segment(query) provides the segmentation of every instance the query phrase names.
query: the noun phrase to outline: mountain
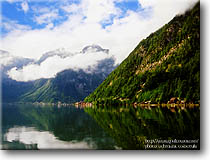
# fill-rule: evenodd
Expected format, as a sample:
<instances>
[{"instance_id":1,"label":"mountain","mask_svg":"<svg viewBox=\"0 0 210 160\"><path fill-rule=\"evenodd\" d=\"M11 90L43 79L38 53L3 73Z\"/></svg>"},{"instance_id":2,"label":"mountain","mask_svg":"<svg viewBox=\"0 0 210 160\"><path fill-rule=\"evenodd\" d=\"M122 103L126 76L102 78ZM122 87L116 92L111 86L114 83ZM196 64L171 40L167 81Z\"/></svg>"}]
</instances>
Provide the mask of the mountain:
<instances>
[{"instance_id":1,"label":"mountain","mask_svg":"<svg viewBox=\"0 0 210 160\"><path fill-rule=\"evenodd\" d=\"M24 58L15 57L9 58L12 56L7 52L3 50L1 55L8 59L8 63L3 65L2 66L3 73L2 84L2 93L3 102L15 102L19 101L26 102L51 102L55 103L59 102L67 103L71 103L82 100L97 88L115 67L115 59L112 57L101 60L97 62L97 65L91 66L87 69L83 70L83 69L74 70L76 69L67 69L63 71L56 74L55 78L43 79L39 79L34 81L22 82L17 81L10 78L7 74L9 70L15 67L19 69L28 64L35 64L39 65L46 60L51 57L56 56L63 58L69 57L70 58L78 53L71 53L62 48L57 50L51 51L43 54L38 61L33 60ZM109 49L104 49L97 45L89 45L84 48L80 53L87 54L91 52L103 52L107 54L109 53Z\"/></svg>"},{"instance_id":2,"label":"mountain","mask_svg":"<svg viewBox=\"0 0 210 160\"><path fill-rule=\"evenodd\" d=\"M200 3L197 3L193 8L182 15L179 15L175 17L167 24L154 33L150 34L147 38L141 41L138 45L122 63L111 73L95 91L85 98L85 102L106 103L129 103L150 101L157 102L166 102L173 97L178 97L187 101L198 102L200 99Z\"/></svg>"},{"instance_id":3,"label":"mountain","mask_svg":"<svg viewBox=\"0 0 210 160\"><path fill-rule=\"evenodd\" d=\"M2 50L0 50L0 65L1 71L3 75L4 76L8 77L7 72L8 71L13 68L16 67L18 69L22 68L24 66L34 62L34 60L29 58L26 58L15 56L6 51Z\"/></svg>"},{"instance_id":4,"label":"mountain","mask_svg":"<svg viewBox=\"0 0 210 160\"><path fill-rule=\"evenodd\" d=\"M109 49L105 49L101 48L101 46L93 44L94 45L90 45L83 48L82 53L93 52L104 52L108 54L109 53Z\"/></svg>"},{"instance_id":5,"label":"mountain","mask_svg":"<svg viewBox=\"0 0 210 160\"><path fill-rule=\"evenodd\" d=\"M8 52L6 51L0 50L0 67L1 73L2 91L2 98L4 102L11 102L16 101L18 96L24 93L29 91L33 86L33 83L31 82L18 82L14 80L11 79L7 74L7 72L11 69L15 67L18 69L22 68L24 66L34 62L34 60L33 59L18 57L12 55Z\"/></svg>"},{"instance_id":6,"label":"mountain","mask_svg":"<svg viewBox=\"0 0 210 160\"><path fill-rule=\"evenodd\" d=\"M71 57L75 54L68 51L63 48L61 48L53 51L50 51L42 55L38 61L37 60L36 64L40 64L46 60L47 59L54 56L58 56L62 58Z\"/></svg>"},{"instance_id":7,"label":"mountain","mask_svg":"<svg viewBox=\"0 0 210 160\"><path fill-rule=\"evenodd\" d=\"M19 99L20 101L31 102L51 102L55 103L60 101L61 102L70 103L83 100L83 99L96 89L103 81L114 68L114 60L112 59L106 59L101 61L97 67L95 67L95 70L91 72L88 72L81 69L77 71L70 69L61 72L57 74L55 78L48 79L36 81L33 89L26 93L20 96Z\"/></svg>"}]
</instances>

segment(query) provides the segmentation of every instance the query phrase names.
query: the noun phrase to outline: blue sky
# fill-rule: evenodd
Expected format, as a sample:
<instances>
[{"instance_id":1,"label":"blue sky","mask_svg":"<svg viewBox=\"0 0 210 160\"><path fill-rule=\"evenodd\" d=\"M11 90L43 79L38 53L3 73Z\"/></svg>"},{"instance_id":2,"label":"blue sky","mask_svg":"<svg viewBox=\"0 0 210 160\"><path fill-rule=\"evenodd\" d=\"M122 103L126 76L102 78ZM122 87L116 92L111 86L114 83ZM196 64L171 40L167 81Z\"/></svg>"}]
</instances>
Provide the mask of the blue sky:
<instances>
[{"instance_id":1,"label":"blue sky","mask_svg":"<svg viewBox=\"0 0 210 160\"><path fill-rule=\"evenodd\" d=\"M60 4L56 1L52 2L45 0L39 2L35 1L19 1L15 2L5 1L2 2L2 10L3 22L7 20L15 21L19 24L22 25L26 25L31 27L31 29L40 29L46 27L47 24L46 23L40 24L37 23L35 19L35 17L41 16L43 13L36 11L40 8L46 7L50 9L48 10L53 10ZM55 19L54 18L53 23L56 25L58 25L64 21L66 17L65 12L64 14L63 10L59 9L58 15L63 18ZM23 7L21 5L24 3L22 2L27 2L27 7L29 9L23 9ZM3 34L5 34L9 32L4 26L2 29Z\"/></svg>"},{"instance_id":2,"label":"blue sky","mask_svg":"<svg viewBox=\"0 0 210 160\"><path fill-rule=\"evenodd\" d=\"M49 0L33 1L27 0L29 1L21 0L14 2L16 1L8 0L7 2L6 0L1 2L2 8L2 17L3 23L8 21L15 21L16 23L30 27L32 29L40 29L44 28L49 24L42 22L44 23L37 22L36 16L37 17L44 15L43 14L47 12L39 12L39 8L43 8L47 7L50 13L51 12L56 11L57 17L53 18L50 21L54 24L52 25L57 26L61 24L66 21L70 13L65 12L62 8L62 7L66 5L77 4L77 5L81 3L80 1L76 0L59 1L55 0L47 1ZM141 4L136 0L128 0L124 1L115 1L114 3L115 7L120 9L122 14L118 15L119 18L123 18L129 10L134 12L143 10L143 8L141 8ZM117 15L111 15L109 21L110 22L101 22L102 27L104 27L104 28L109 25L113 24L113 21L116 16ZM7 34L10 30L8 30L4 25L2 28L2 34L3 36ZM25 4L25 8L24 9L23 4Z\"/></svg>"}]
</instances>

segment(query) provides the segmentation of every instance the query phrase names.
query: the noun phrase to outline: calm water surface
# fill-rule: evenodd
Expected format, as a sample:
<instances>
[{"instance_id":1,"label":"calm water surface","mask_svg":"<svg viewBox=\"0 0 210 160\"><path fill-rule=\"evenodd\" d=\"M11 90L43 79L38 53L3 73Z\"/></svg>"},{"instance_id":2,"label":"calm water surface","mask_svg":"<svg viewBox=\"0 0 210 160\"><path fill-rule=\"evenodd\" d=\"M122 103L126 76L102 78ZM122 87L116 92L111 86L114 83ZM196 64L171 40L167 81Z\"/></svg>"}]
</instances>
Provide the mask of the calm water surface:
<instances>
[{"instance_id":1,"label":"calm water surface","mask_svg":"<svg viewBox=\"0 0 210 160\"><path fill-rule=\"evenodd\" d=\"M200 106L194 107L176 107L176 108L168 106L162 107L158 106L152 107L138 107L128 106L126 107L103 107L86 108L85 111L94 118L97 122L115 141L117 145L124 149L164 149L179 149L183 150L190 149L200 149Z\"/></svg>"},{"instance_id":2,"label":"calm water surface","mask_svg":"<svg viewBox=\"0 0 210 160\"><path fill-rule=\"evenodd\" d=\"M200 107L188 108L178 108L158 107L148 108L125 106L127 107L118 107L114 106L104 107L96 107L81 109L73 106L65 107L28 105L18 104L4 104L2 108L3 119L2 122L2 148L5 149L199 149L200 145Z\"/></svg>"},{"instance_id":3,"label":"calm water surface","mask_svg":"<svg viewBox=\"0 0 210 160\"><path fill-rule=\"evenodd\" d=\"M3 149L116 149L117 147L114 140L109 135L105 133L104 129L100 127L92 117L86 113L85 113L83 109L79 109L72 106L67 107L47 106L27 105L19 104L13 105L3 104L2 109L2 139Z\"/></svg>"}]
</instances>

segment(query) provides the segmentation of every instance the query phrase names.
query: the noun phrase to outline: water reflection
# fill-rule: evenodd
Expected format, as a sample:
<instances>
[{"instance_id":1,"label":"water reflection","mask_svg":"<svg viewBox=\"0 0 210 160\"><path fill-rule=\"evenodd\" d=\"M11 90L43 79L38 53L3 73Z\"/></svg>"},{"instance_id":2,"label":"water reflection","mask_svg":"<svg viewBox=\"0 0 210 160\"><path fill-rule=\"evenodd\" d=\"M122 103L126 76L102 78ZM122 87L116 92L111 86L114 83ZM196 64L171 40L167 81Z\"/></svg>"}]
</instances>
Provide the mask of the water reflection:
<instances>
[{"instance_id":1,"label":"water reflection","mask_svg":"<svg viewBox=\"0 0 210 160\"><path fill-rule=\"evenodd\" d=\"M4 104L2 110L3 119L2 134L3 149L195 149L199 149L200 129L200 107L166 107L157 106L141 107L128 106L122 107L111 106L103 107L94 107L82 109L73 107L39 106L30 104L26 105L20 104L16 105L12 104L8 105ZM193 140L193 143L190 142L189 144L181 143L182 148L174 148L171 143L174 140ZM159 144L158 148L153 147L157 144L157 142L165 142Z\"/></svg>"},{"instance_id":2,"label":"water reflection","mask_svg":"<svg viewBox=\"0 0 210 160\"><path fill-rule=\"evenodd\" d=\"M123 149L199 149L200 145L199 143L200 133L200 107L185 108L181 108L159 107L135 107L131 106L123 107L106 106L108 107L98 107L86 108L85 111L94 118L101 127L116 141L117 145Z\"/></svg>"},{"instance_id":3,"label":"water reflection","mask_svg":"<svg viewBox=\"0 0 210 160\"><path fill-rule=\"evenodd\" d=\"M3 149L69 149L115 149L116 147L114 140L107 134L104 131L95 121L92 117L85 113L83 109L78 109L74 107L67 107L45 106L38 106L30 104L25 105L21 104L9 104L3 104L2 111L2 137Z\"/></svg>"},{"instance_id":4,"label":"water reflection","mask_svg":"<svg viewBox=\"0 0 210 160\"><path fill-rule=\"evenodd\" d=\"M33 144L37 144L34 146L38 149L93 149L94 147L94 145L88 144L86 141L82 142L73 141L69 142L58 140L52 133L45 131L41 132L32 127L13 127L15 128L10 128L6 134L4 135L4 139L8 141L9 142L19 142L26 145L27 146L29 146Z\"/></svg>"}]
</instances>

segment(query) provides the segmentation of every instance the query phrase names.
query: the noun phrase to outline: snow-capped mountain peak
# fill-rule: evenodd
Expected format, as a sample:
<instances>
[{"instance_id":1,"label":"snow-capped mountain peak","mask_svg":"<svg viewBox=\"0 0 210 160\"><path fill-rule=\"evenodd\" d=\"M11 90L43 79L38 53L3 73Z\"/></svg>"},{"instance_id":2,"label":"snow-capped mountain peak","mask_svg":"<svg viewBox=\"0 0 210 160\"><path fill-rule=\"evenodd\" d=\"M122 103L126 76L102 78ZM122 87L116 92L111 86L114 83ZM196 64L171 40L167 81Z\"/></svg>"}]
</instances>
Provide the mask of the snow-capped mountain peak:
<instances>
[{"instance_id":1,"label":"snow-capped mountain peak","mask_svg":"<svg viewBox=\"0 0 210 160\"><path fill-rule=\"evenodd\" d=\"M108 54L109 53L109 49L103 49L101 46L93 44L94 45L89 45L83 48L82 53L86 53L97 52L104 52Z\"/></svg>"},{"instance_id":2,"label":"snow-capped mountain peak","mask_svg":"<svg viewBox=\"0 0 210 160\"><path fill-rule=\"evenodd\" d=\"M57 56L61 57L62 58L70 57L74 55L74 53L72 53L69 51L68 51L64 48L58 48L60 49L55 49L57 50L47 52L40 57L40 59L35 63L40 64L48 58L50 57Z\"/></svg>"}]
</instances>

